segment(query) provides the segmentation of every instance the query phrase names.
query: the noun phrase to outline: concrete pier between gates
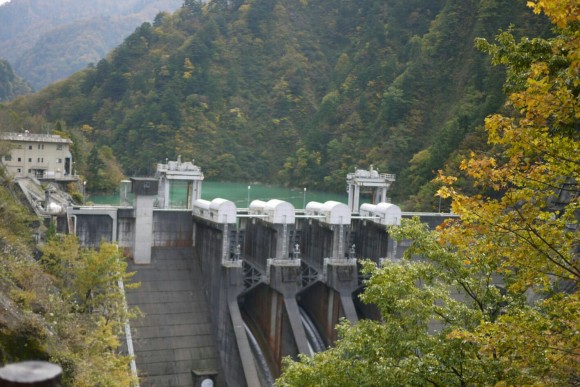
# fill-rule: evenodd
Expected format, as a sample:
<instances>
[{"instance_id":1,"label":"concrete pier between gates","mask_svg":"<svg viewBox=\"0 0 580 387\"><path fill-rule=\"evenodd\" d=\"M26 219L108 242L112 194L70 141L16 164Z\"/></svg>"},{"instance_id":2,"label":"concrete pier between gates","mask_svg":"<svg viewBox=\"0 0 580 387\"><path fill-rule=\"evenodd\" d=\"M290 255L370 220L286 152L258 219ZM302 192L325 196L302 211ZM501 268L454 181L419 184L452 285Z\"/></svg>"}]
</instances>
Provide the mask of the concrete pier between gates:
<instances>
[{"instance_id":1,"label":"concrete pier between gates","mask_svg":"<svg viewBox=\"0 0 580 387\"><path fill-rule=\"evenodd\" d=\"M335 325L344 317L353 324L360 319L378 317L371 306L361 305L357 298L363 286L358 263L359 259L369 259L380 265L384 260L400 258L406 243L397 244L387 235L386 226L398 224L403 216L410 216L391 203L363 204L357 209L339 202L309 203L299 211L283 200L253 201L247 209L238 209L233 202L223 199L204 200L200 198L202 174L198 168L178 161L175 165L162 165L158 178L132 178L131 183L135 198L134 206L95 208L84 206L69 207L67 216L70 232L76 233L83 245L96 247L102 241L117 242L131 261L130 267L141 287L127 292L129 304L140 307L144 315L133 327L135 358L142 386L199 386L203 380L211 379L216 385L241 386L269 385L280 374L282 358L312 353L313 349L331 346L336 339ZM366 178L373 180L379 190L375 197L382 200L394 176L371 173L367 176L360 172L351 176L350 201L358 203L357 193L364 189ZM173 181L183 181L189 184L185 208L171 208L169 188ZM438 224L451 214L420 214L431 225Z\"/></svg>"}]
</instances>

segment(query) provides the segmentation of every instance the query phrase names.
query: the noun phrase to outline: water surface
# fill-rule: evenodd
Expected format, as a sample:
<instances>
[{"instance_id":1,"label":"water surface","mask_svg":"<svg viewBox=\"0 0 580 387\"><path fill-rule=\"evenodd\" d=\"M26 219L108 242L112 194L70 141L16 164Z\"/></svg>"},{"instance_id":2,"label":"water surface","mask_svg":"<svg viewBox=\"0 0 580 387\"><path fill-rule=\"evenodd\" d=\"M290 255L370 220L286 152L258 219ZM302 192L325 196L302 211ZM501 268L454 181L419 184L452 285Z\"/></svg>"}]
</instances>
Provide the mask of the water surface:
<instances>
[{"instance_id":1,"label":"water surface","mask_svg":"<svg viewBox=\"0 0 580 387\"><path fill-rule=\"evenodd\" d=\"M305 190L302 188L290 188L261 184L256 184L204 181L202 185L202 199L211 200L215 198L222 198L230 200L235 203L238 208L246 208L250 202L257 199L265 201L272 199L277 199L289 202L296 208L303 208L305 203L312 201L322 202L323 203L330 200L346 203L348 199L346 193L342 194ZM185 184L175 184L172 188L170 199L172 207L181 207L185 208L186 188ZM87 203L118 205L120 204L120 196L118 192L111 195L90 195L87 199Z\"/></svg>"}]
</instances>

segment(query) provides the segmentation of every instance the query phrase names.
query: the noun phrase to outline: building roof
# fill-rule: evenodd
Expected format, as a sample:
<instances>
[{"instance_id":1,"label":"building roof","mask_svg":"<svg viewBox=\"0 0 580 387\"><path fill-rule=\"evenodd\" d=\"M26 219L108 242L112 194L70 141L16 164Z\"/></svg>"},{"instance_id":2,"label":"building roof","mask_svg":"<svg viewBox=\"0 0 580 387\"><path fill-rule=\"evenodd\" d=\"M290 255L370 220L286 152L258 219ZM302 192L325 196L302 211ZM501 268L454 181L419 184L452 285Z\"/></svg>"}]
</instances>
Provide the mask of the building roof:
<instances>
[{"instance_id":1,"label":"building roof","mask_svg":"<svg viewBox=\"0 0 580 387\"><path fill-rule=\"evenodd\" d=\"M9 141L35 142L46 143L53 143L72 144L71 140L67 138L64 138L58 135L44 134L34 134L26 132L22 133L7 132L3 133L0 133L0 140Z\"/></svg>"}]
</instances>

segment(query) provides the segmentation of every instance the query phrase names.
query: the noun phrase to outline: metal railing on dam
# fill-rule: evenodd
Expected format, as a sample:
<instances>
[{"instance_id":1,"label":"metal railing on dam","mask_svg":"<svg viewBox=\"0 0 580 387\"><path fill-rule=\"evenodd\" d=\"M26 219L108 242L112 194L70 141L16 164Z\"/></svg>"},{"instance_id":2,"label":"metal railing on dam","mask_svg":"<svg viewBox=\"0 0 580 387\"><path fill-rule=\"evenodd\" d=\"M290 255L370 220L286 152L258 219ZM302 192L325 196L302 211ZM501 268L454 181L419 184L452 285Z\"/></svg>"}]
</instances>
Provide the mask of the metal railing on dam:
<instances>
[{"instance_id":1,"label":"metal railing on dam","mask_svg":"<svg viewBox=\"0 0 580 387\"><path fill-rule=\"evenodd\" d=\"M264 358L268 359L269 371L274 378L279 376L282 357L311 352L332 344L336 338L335 326L342 317L356 322L359 318L372 316L372 312L358 305L355 300L361 286L358 270L358 258L369 258L379 263L384 259L395 259L402 253L386 233L386 225L415 214L401 213L391 206L365 207L366 214L348 214L348 223L337 205L311 205L309 211L280 206L280 202L264 202L240 210L223 201L199 202L199 209L150 209L150 215L140 219L138 209L131 207L73 207L69 215L86 243L95 243L97 238L115 241L131 256L140 221L151 221L151 234L144 238L152 255L149 263L132 262L130 267L143 289L128 292L128 301L146 312L142 321L134 325L136 363L145 386L149 382L162 386L191 385L194 375L183 370L195 368L200 375L209 370L214 379L231 386L260 385L266 378L253 359L255 341L247 334L244 324L249 326ZM420 218L436 223L454 215L421 213ZM107 227L93 228L91 217L96 223L105 222Z\"/></svg>"}]
</instances>

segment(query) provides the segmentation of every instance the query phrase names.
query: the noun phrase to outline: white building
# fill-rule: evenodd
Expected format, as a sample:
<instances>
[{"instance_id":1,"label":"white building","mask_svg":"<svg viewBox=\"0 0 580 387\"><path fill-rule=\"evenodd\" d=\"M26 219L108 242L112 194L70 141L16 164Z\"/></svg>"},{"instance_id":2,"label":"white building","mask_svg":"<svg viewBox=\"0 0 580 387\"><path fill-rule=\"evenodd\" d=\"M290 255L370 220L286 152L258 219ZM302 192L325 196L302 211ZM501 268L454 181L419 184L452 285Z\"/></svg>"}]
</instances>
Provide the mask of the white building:
<instances>
[{"instance_id":1,"label":"white building","mask_svg":"<svg viewBox=\"0 0 580 387\"><path fill-rule=\"evenodd\" d=\"M10 149L8 153L0 158L0 162L6 167L7 174L14 177L24 177L31 176L45 180L77 180L73 175L72 162L72 156L70 150L71 140L56 135L40 134L32 134L27 131L24 133L0 133L0 141L4 141L9 143Z\"/></svg>"}]
</instances>

